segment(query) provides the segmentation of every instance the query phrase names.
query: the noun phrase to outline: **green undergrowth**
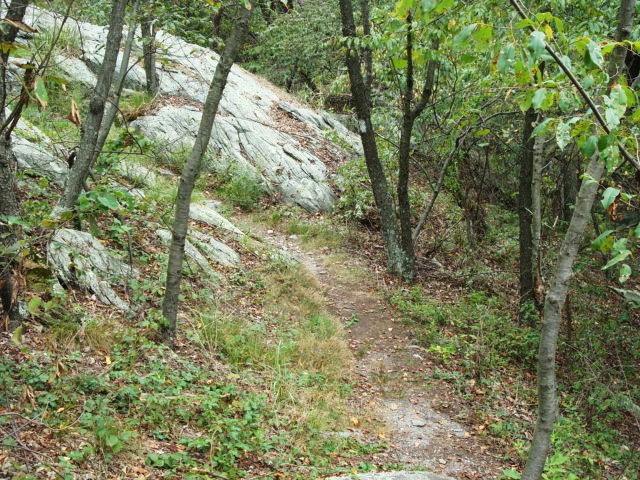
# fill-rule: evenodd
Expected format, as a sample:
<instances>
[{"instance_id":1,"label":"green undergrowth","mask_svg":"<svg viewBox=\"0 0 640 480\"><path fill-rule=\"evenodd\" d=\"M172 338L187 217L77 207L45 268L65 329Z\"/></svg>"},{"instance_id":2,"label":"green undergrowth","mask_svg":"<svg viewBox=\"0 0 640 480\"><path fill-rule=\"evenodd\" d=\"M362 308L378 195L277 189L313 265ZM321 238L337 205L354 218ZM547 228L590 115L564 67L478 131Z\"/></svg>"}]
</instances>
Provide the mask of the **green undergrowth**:
<instances>
[{"instance_id":1,"label":"green undergrowth","mask_svg":"<svg viewBox=\"0 0 640 480\"><path fill-rule=\"evenodd\" d=\"M144 312L132 318L105 316L89 312L68 293L53 297L43 291L40 302L30 302L30 310L39 323L25 325L28 339L40 338L37 349L15 337L16 344L0 360L0 423L2 451L9 453L7 467L16 478L43 478L54 470L58 478L77 478L90 472L106 477L117 477L126 465L136 465L137 473L147 478L208 478L221 473L227 478L245 478L249 470L263 478L309 478L352 469L352 460L384 448L335 434L348 428L346 401L351 392L348 370L351 360L340 323L326 314L318 286L304 269L267 248L258 254L262 260L250 267L228 271L226 280L216 285L204 283L197 273L187 271L182 296L183 315L174 351L156 342L159 312L152 307L162 299L162 281L158 267L166 262L165 253L140 239L143 254L136 254L136 261L150 276L133 281L128 290L133 305ZM39 430L43 456L29 462L23 459L21 430ZM103 239L114 242L114 233L99 219L95 219ZM130 222L150 212L132 207ZM130 232L135 243L144 231Z\"/></svg>"},{"instance_id":2,"label":"green undergrowth","mask_svg":"<svg viewBox=\"0 0 640 480\"><path fill-rule=\"evenodd\" d=\"M452 383L460 397L468 402L475 415L483 419L488 433L508 449L512 449L515 458L525 459L533 426L529 406L536 403L535 378L539 330L518 324L505 298L498 294L490 295L479 292L468 293L454 303L446 303L431 297L419 286L394 290L390 300L410 327L416 340L424 347L436 365L433 376ZM572 314L573 328L570 339L564 326L559 349L561 359L560 382L561 407L559 420L552 439L552 449L544 476L545 480L604 478L611 472L618 478L636 479L640 466L632 439L628 435L628 422L634 420L625 412L623 396L612 394L611 388L601 382L608 377L613 386L622 384L625 391L637 381L630 362L625 362L626 367L611 364L614 349L620 354L620 344L626 344L629 352L637 352L636 335L630 330L623 340L620 335L630 318L623 313L613 318L611 308L605 304L579 301L585 293L578 290L571 293L577 305ZM505 471L505 478L520 478L515 471ZM614 322L616 328L601 328ZM637 398L637 391L629 396Z\"/></svg>"}]
</instances>

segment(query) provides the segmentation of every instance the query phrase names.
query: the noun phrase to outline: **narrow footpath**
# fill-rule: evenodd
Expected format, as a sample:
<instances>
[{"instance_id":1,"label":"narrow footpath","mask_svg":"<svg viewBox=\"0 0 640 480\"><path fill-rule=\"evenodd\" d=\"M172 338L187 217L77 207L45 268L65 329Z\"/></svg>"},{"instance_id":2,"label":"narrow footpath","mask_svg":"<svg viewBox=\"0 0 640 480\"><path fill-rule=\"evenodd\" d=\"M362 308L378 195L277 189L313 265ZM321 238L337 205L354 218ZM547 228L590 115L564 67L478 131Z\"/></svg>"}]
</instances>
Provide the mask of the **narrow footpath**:
<instances>
[{"instance_id":1,"label":"narrow footpath","mask_svg":"<svg viewBox=\"0 0 640 480\"><path fill-rule=\"evenodd\" d=\"M325 253L303 250L296 235L288 236L270 230L258 232L263 238L299 261L313 274L323 288L329 312L344 323L349 345L355 357L353 376L356 382L352 400L354 426L375 430L366 434L377 436L389 446L387 450L376 455L376 465L401 464L408 470L425 470L433 474L376 475L359 477L372 480L433 479L496 479L504 466L500 453L491 447L490 440L472 427L456 422L450 415L458 411L456 393L448 383L433 378L433 364L426 349L413 343L407 328L382 298L377 280L366 265L354 258L348 259L337 268Z\"/></svg>"}]
</instances>

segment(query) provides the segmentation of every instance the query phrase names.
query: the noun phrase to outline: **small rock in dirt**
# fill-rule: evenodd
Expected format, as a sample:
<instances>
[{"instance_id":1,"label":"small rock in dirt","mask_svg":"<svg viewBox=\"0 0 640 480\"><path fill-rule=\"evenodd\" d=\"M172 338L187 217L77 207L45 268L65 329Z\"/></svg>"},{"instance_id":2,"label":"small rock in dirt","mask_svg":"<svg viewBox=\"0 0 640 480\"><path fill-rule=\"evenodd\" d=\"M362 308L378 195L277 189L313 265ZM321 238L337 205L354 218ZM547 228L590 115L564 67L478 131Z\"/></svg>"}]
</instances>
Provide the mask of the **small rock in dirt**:
<instances>
[{"instance_id":1,"label":"small rock in dirt","mask_svg":"<svg viewBox=\"0 0 640 480\"><path fill-rule=\"evenodd\" d=\"M412 426L421 428L426 426L428 422L427 421L426 419L419 417L415 418L411 421Z\"/></svg>"}]
</instances>

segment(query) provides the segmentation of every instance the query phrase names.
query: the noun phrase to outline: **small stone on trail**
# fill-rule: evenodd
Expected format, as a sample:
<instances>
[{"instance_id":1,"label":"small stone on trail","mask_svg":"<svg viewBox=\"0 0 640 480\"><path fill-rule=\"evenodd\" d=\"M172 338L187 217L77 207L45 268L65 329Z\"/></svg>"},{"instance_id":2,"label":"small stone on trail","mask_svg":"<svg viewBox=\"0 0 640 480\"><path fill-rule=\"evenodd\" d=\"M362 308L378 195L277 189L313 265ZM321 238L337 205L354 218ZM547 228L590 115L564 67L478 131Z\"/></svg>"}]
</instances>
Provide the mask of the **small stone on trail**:
<instances>
[{"instance_id":1,"label":"small stone on trail","mask_svg":"<svg viewBox=\"0 0 640 480\"><path fill-rule=\"evenodd\" d=\"M421 428L426 426L428 422L427 421L426 419L419 417L415 418L414 418L411 423L414 427L419 427Z\"/></svg>"}]
</instances>

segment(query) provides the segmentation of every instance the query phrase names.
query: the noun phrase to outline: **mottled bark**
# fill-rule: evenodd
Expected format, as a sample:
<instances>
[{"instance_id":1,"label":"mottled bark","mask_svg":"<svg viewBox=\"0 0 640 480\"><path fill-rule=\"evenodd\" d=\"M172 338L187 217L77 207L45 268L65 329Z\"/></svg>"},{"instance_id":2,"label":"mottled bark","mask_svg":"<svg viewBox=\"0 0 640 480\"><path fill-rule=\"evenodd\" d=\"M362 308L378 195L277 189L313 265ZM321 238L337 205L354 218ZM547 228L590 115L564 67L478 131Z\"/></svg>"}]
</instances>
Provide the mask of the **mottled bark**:
<instances>
[{"instance_id":1,"label":"mottled bark","mask_svg":"<svg viewBox=\"0 0 640 480\"><path fill-rule=\"evenodd\" d=\"M537 137L534 143L533 162L531 192L531 229L532 233L531 238L532 242L531 249L531 254L532 264L534 271L534 299L536 307L540 308L544 300L544 288L541 271L541 262L540 255L542 232L542 204L541 200L542 188L542 172L544 164L544 155L545 139L542 137ZM530 326L535 326L532 318Z\"/></svg>"},{"instance_id":2,"label":"mottled bark","mask_svg":"<svg viewBox=\"0 0 640 480\"><path fill-rule=\"evenodd\" d=\"M562 173L562 218L565 222L569 222L571 217L577 194L579 185L579 178L578 171L580 163L580 158L578 154L571 152L566 165Z\"/></svg>"},{"instance_id":3,"label":"mottled bark","mask_svg":"<svg viewBox=\"0 0 640 480\"><path fill-rule=\"evenodd\" d=\"M633 28L633 23L636 11L636 0L622 0L618 14L618 23L614 38L615 42L622 42L629 39ZM624 74L626 64L625 60L627 53L627 47L618 44L614 49L610 56L608 67L608 71L610 78L609 86L611 86L618 82L619 77Z\"/></svg>"},{"instance_id":4,"label":"mottled bark","mask_svg":"<svg viewBox=\"0 0 640 480\"><path fill-rule=\"evenodd\" d=\"M82 133L75 162L69 173L62 200L56 210L74 210L79 196L88 177L93 159L96 152L96 146L101 125L104 117L105 107L112 81L122 38L125 9L128 0L113 0L109 28L102 67L89 103L88 113L82 126Z\"/></svg>"},{"instance_id":5,"label":"mottled bark","mask_svg":"<svg viewBox=\"0 0 640 480\"><path fill-rule=\"evenodd\" d=\"M143 61L146 78L146 89L149 94L156 95L159 89L159 81L156 64L156 48L155 29L153 23L153 18L150 12L145 12L141 20L141 31L143 43Z\"/></svg>"},{"instance_id":6,"label":"mottled bark","mask_svg":"<svg viewBox=\"0 0 640 480\"><path fill-rule=\"evenodd\" d=\"M234 30L226 44L215 71L205 103L197 137L190 155L185 165L179 182L167 272L166 289L163 305L163 312L165 323L160 330L165 342L171 343L175 335L176 328L180 287L185 244L188 226L191 196L202 166L202 160L207 150L218 107L223 94L229 72L242 45L245 36L248 31L251 14L255 6L255 2L251 2L251 8L243 8Z\"/></svg>"},{"instance_id":7,"label":"mottled bark","mask_svg":"<svg viewBox=\"0 0 640 480\"><path fill-rule=\"evenodd\" d=\"M10 250L17 240L16 233L4 221L0 220L0 302L2 309L2 314L0 318L0 329L4 327L14 328L20 323L21 319L16 299L17 294L13 272L14 264L14 255ZM11 145L11 130L7 129L0 133L0 216L8 217L19 215L19 206L16 194L16 184L15 180L16 164ZM7 78L10 49L4 49L0 55L0 125L4 125L6 119L5 110L7 103ZM23 20L29 0L13 0L10 4L5 18L18 22ZM0 29L0 43L9 44L14 42L19 30L6 22Z\"/></svg>"},{"instance_id":8,"label":"mottled bark","mask_svg":"<svg viewBox=\"0 0 640 480\"><path fill-rule=\"evenodd\" d=\"M350 88L359 123L359 133L361 138L368 174L371 182L375 203L381 219L381 227L387 259L387 265L390 272L402 276L402 270L405 263L404 254L401 247L400 231L396 214L396 208L382 164L379 157L371 116L369 100L361 70L360 57L351 43L346 52L346 63L350 80ZM340 0L340 5L343 35L350 41L356 40L356 30L351 0Z\"/></svg>"},{"instance_id":9,"label":"mottled bark","mask_svg":"<svg viewBox=\"0 0 640 480\"><path fill-rule=\"evenodd\" d=\"M119 110L119 104L124 86L126 76L129 70L129 64L131 52L135 37L135 32L137 24L137 7L138 5L136 0L131 1L132 7L131 18L128 27L128 32L125 41L118 75L114 82L113 91L108 103L101 126L91 162L91 167L95 164L105 144L116 116Z\"/></svg>"},{"instance_id":10,"label":"mottled bark","mask_svg":"<svg viewBox=\"0 0 640 480\"><path fill-rule=\"evenodd\" d=\"M534 299L534 277L535 273L532 252L533 245L532 234L532 189L534 149L535 139L532 135L537 118L537 114L532 107L528 109L524 116L522 143L520 159L518 202L519 226L519 290L520 294L519 303L521 308Z\"/></svg>"}]
</instances>

